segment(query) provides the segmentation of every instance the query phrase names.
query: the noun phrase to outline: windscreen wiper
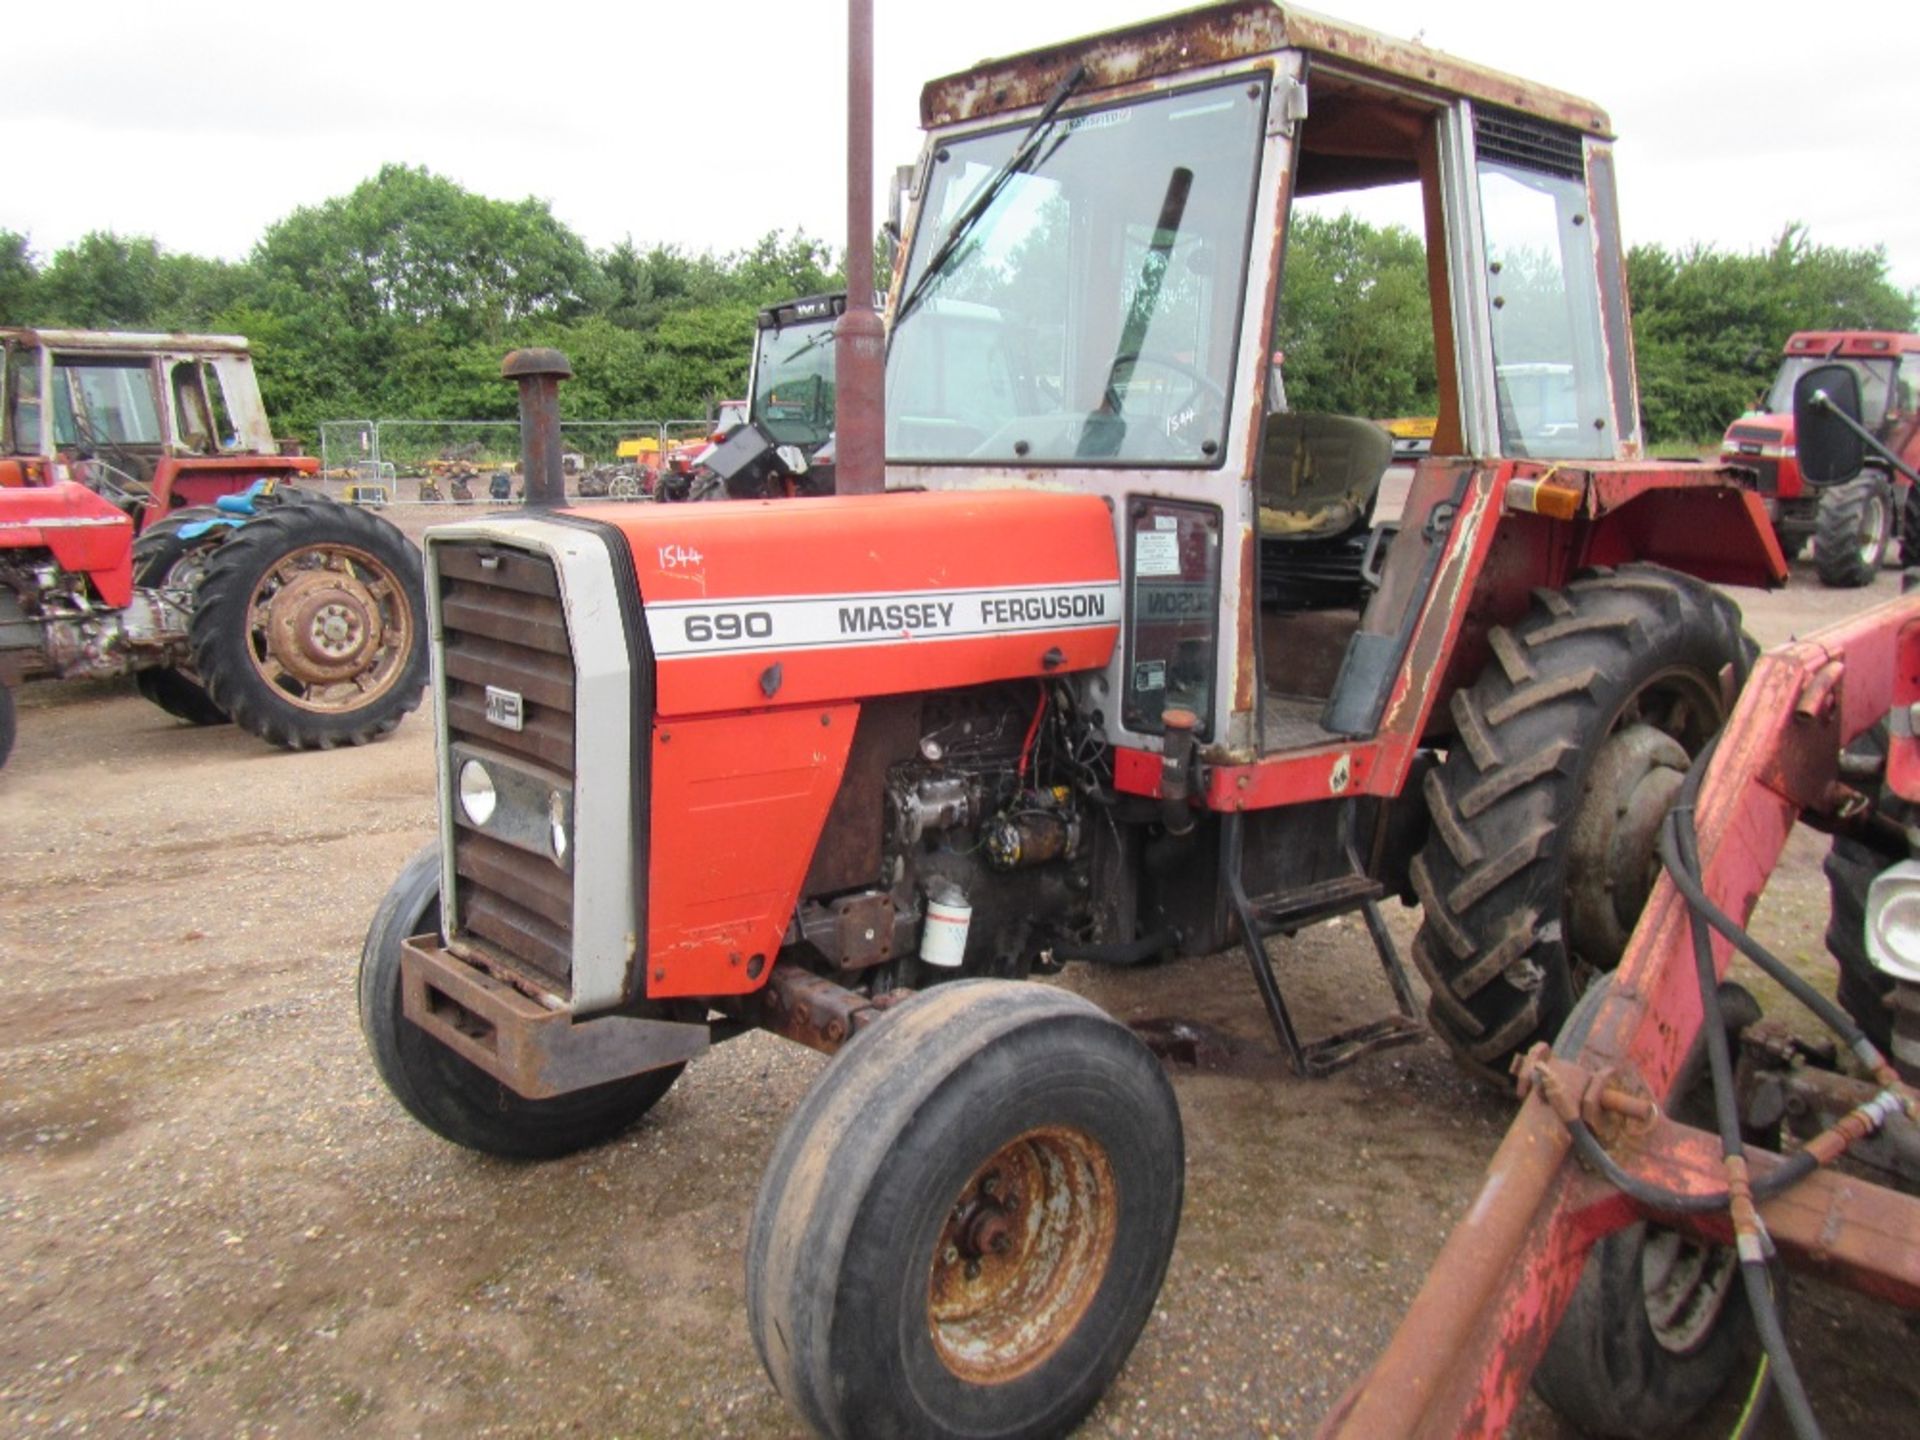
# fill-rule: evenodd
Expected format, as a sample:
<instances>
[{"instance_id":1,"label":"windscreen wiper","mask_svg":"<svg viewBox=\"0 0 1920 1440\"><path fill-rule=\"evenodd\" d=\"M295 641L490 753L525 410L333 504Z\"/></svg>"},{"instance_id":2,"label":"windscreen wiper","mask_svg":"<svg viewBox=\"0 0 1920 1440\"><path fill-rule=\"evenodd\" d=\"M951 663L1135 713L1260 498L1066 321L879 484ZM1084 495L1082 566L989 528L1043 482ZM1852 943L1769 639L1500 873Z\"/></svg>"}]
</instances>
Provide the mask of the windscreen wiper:
<instances>
[{"instance_id":1,"label":"windscreen wiper","mask_svg":"<svg viewBox=\"0 0 1920 1440\"><path fill-rule=\"evenodd\" d=\"M995 171L963 206L912 288L908 291L894 317L892 326L897 327L912 313L936 279L940 277L958 253L964 240L1013 177L1035 167L1046 139L1054 127L1059 109L1085 79L1087 67L1079 63L1063 80L1007 160Z\"/></svg>"}]
</instances>

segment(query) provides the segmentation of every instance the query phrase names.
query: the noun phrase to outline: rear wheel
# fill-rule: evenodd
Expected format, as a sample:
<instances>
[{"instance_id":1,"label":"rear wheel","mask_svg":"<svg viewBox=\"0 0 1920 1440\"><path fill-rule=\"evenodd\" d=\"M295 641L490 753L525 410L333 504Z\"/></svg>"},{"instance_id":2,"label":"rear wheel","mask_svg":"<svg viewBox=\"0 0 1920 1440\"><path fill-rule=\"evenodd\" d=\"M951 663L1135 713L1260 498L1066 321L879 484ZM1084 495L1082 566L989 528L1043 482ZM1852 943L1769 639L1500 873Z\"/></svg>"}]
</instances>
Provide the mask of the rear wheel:
<instances>
[{"instance_id":1,"label":"rear wheel","mask_svg":"<svg viewBox=\"0 0 1920 1440\"><path fill-rule=\"evenodd\" d=\"M1152 1310L1172 1250L1184 1184L1178 1106L1157 1063L1131 1032L1076 995L1034 984L981 980L939 986L904 1004L843 1050L794 1114L776 1146L752 1217L747 1262L750 1331L776 1388L818 1432L837 1437L892 1435L994 1437L1064 1434L1091 1410L1127 1356Z\"/></svg>"},{"instance_id":2,"label":"rear wheel","mask_svg":"<svg viewBox=\"0 0 1920 1440\"><path fill-rule=\"evenodd\" d=\"M1733 604L1707 585L1657 567L1637 565L1575 581L1562 592L1536 592L1536 607L1520 625L1489 632L1493 663L1451 702L1457 735L1445 762L1423 782L1433 835L1413 864L1412 878L1424 915L1413 953L1430 987L1429 1019L1465 1063L1503 1086L1511 1058L1558 1031L1585 980L1616 965L1653 883L1659 823L1694 756L1723 722L1754 654Z\"/></svg>"},{"instance_id":3,"label":"rear wheel","mask_svg":"<svg viewBox=\"0 0 1920 1440\"><path fill-rule=\"evenodd\" d=\"M135 584L143 588L183 591L190 595L196 593L210 552L218 542L219 534L182 539L181 530L220 515L211 505L176 510L137 536L132 549ZM204 726L228 723L229 716L214 702L191 665L149 668L136 673L135 683L140 693L168 714L187 723Z\"/></svg>"},{"instance_id":4,"label":"rear wheel","mask_svg":"<svg viewBox=\"0 0 1920 1440\"><path fill-rule=\"evenodd\" d=\"M605 1142L633 1124L666 1094L683 1067L675 1065L547 1100L527 1100L445 1046L404 1016L401 994L401 942L439 929L441 857L437 844L418 852L401 872L377 910L366 937L357 982L360 1026L376 1070L396 1099L419 1122L442 1137L470 1149L509 1158L552 1158Z\"/></svg>"},{"instance_id":5,"label":"rear wheel","mask_svg":"<svg viewBox=\"0 0 1920 1440\"><path fill-rule=\"evenodd\" d=\"M1813 554L1819 581L1831 588L1858 588L1870 584L1887 558L1894 532L1892 488L1886 478L1872 474L1825 490L1819 496Z\"/></svg>"},{"instance_id":6,"label":"rear wheel","mask_svg":"<svg viewBox=\"0 0 1920 1440\"><path fill-rule=\"evenodd\" d=\"M420 701L426 673L423 570L419 554L395 527L366 511L321 500L277 506L252 518L209 557L191 630L193 660L211 698L242 727L275 744L295 749L362 744L393 729Z\"/></svg>"}]
</instances>

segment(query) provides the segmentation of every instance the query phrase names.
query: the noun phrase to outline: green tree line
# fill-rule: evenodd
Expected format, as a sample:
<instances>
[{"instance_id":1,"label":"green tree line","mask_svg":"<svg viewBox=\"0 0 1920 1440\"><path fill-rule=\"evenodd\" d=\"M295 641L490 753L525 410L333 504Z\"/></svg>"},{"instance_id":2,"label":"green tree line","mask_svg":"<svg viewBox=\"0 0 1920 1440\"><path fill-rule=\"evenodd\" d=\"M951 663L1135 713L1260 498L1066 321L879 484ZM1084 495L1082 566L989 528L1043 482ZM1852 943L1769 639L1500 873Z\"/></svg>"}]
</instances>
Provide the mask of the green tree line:
<instances>
[{"instance_id":1,"label":"green tree line","mask_svg":"<svg viewBox=\"0 0 1920 1440\"><path fill-rule=\"evenodd\" d=\"M517 345L554 345L569 354L577 376L564 393L567 414L580 419L699 416L716 399L743 393L757 307L843 285L841 256L805 232L771 232L747 248L720 256L630 240L596 252L537 199L510 202L481 197L426 169L389 165L349 194L296 210L270 227L244 261L228 262L169 252L151 238L94 233L38 262L26 236L0 230L0 323L94 328L225 330L250 336L269 409L281 431L312 441L321 420L350 417L511 418L516 396L498 377L502 352ZM1891 284L1884 250L1818 246L1794 224L1759 253L1636 245L1627 259L1645 432L1654 443L1709 442L1766 387L1787 334L1800 328L1913 329L1919 295ZM1433 413L1436 387L1424 243L1408 229L1305 213L1292 225L1276 340L1294 406L1384 417Z\"/></svg>"},{"instance_id":2,"label":"green tree line","mask_svg":"<svg viewBox=\"0 0 1920 1440\"><path fill-rule=\"evenodd\" d=\"M278 431L312 441L322 420L351 417L510 418L517 413L515 389L499 378L501 355L517 345L554 345L567 353L576 371L562 402L570 419L699 417L717 399L744 394L756 311L763 304L843 286L843 263L834 248L804 233L771 232L743 250L720 255L626 241L596 252L537 199L508 202L481 197L426 169L392 165L343 196L295 211L270 227L244 261L228 262L168 252L151 238L92 233L38 264L26 236L0 230L0 324L239 333L250 337L264 396Z\"/></svg>"}]
</instances>

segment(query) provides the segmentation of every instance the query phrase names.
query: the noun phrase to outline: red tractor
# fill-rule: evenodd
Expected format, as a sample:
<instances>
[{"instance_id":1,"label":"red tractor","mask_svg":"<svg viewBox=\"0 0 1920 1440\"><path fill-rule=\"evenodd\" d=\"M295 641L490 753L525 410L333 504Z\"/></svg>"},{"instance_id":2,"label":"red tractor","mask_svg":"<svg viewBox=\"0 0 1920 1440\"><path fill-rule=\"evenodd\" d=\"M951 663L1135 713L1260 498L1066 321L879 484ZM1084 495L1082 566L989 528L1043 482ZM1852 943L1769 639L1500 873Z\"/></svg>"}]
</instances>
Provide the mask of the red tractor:
<instances>
[{"instance_id":1,"label":"red tractor","mask_svg":"<svg viewBox=\"0 0 1920 1440\"><path fill-rule=\"evenodd\" d=\"M1792 556L1811 538L1817 572L1823 584L1842 588L1868 585L1899 541L1905 564L1920 563L1920 507L1915 503L1909 474L1920 462L1920 335L1879 332L1798 332L1789 338L1779 372L1759 405L1729 426L1722 444L1721 463L1752 471L1785 553ZM1839 363L1855 373L1862 403L1861 420L1891 455L1871 454L1862 470L1825 486L1811 487L1804 478L1796 453L1793 401L1796 382L1815 367Z\"/></svg>"},{"instance_id":2,"label":"red tractor","mask_svg":"<svg viewBox=\"0 0 1920 1440\"><path fill-rule=\"evenodd\" d=\"M754 1026L836 1055L777 1143L749 1230L750 1329L775 1386L809 1425L829 1435L1059 1434L1092 1408L1152 1311L1181 1215L1184 1143L1170 1085L1130 1030L1039 974L1228 952L1249 965L1283 1051L1308 1076L1425 1033L1380 903L1417 896L1430 1025L1469 1065L1492 1074L1560 1028L1589 978L1616 964L1651 880L1657 822L1739 693L1754 651L1715 582L1773 586L1787 571L1760 498L1733 471L1649 462L1642 450L1607 116L1586 101L1304 12L1242 0L983 65L924 88L925 147L889 311L882 476L858 471L852 444L882 399L844 379L838 496L729 504L532 511L436 528L426 544L438 704L441 838L405 867L371 923L358 979L359 1014L376 1069L405 1109L445 1139L492 1154L551 1157L605 1140L647 1112L708 1045ZM1370 531L1361 609L1306 611L1262 601L1299 546L1361 524L1394 451L1385 429L1267 392L1290 209L1295 198L1400 185L1426 216L1438 420L1394 523ZM1266 941L1344 913L1364 920L1397 1001L1395 1012L1317 1040L1299 1034ZM1571 419L1517 402L1506 377L1559 366Z\"/></svg>"},{"instance_id":3,"label":"red tractor","mask_svg":"<svg viewBox=\"0 0 1920 1440\"><path fill-rule=\"evenodd\" d=\"M143 694L175 717L200 725L233 721L270 742L293 748L362 743L393 728L421 699L426 666L420 557L396 528L366 511L286 487L286 481L318 471L314 458L279 453L261 403L246 343L237 337L108 333L0 329L0 764L10 751L16 727L11 687L25 678L134 675Z\"/></svg>"}]
</instances>

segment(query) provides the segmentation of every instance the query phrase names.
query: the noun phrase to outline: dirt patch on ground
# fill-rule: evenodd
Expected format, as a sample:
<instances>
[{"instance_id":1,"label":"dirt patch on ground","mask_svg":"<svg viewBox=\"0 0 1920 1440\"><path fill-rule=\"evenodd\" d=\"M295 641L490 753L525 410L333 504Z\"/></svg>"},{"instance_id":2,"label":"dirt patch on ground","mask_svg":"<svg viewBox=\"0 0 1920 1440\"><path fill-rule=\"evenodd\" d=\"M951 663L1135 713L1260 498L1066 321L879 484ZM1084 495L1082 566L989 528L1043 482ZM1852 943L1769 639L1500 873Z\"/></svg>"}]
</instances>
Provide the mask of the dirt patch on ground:
<instances>
[{"instance_id":1,"label":"dirt patch on ground","mask_svg":"<svg viewBox=\"0 0 1920 1440\"><path fill-rule=\"evenodd\" d=\"M11 1433L789 1435L797 1428L761 1374L744 1326L741 1250L759 1174L779 1127L823 1062L759 1035L727 1044L694 1067L644 1124L603 1150L537 1167L490 1161L448 1147L409 1120L372 1077L355 1026L352 979L364 926L392 876L432 836L430 735L418 716L378 746L324 755L282 755L231 729L188 730L123 690L41 687L23 697L18 753L0 780L0 961L13 1002L0 1017L0 1427ZM1188 1133L1188 1199L1180 1242L1154 1321L1088 1434L1308 1434L1389 1337L1506 1126L1507 1102L1467 1081L1434 1042L1375 1056L1330 1081L1297 1082L1280 1065L1244 964L1231 955L1122 975L1075 973L1070 982L1125 1019L1192 1034L1193 1062L1171 1065ZM1912 1325L1888 1311L1813 1285L1795 1285L1793 1323L1816 1403L1832 1436L1901 1434L1916 1414ZM1381 1012L1389 1001L1359 924L1323 925L1276 951L1303 1027L1317 1034ZM1818 971L1825 910L1818 837L1801 834L1764 905L1762 933ZM1869 594L1811 589L1745 600L1752 630L1771 644L1892 591L1890 578ZM1517 1431L1538 1438L1568 1434L1536 1404ZM1412 912L1392 917L1404 944Z\"/></svg>"}]
</instances>

